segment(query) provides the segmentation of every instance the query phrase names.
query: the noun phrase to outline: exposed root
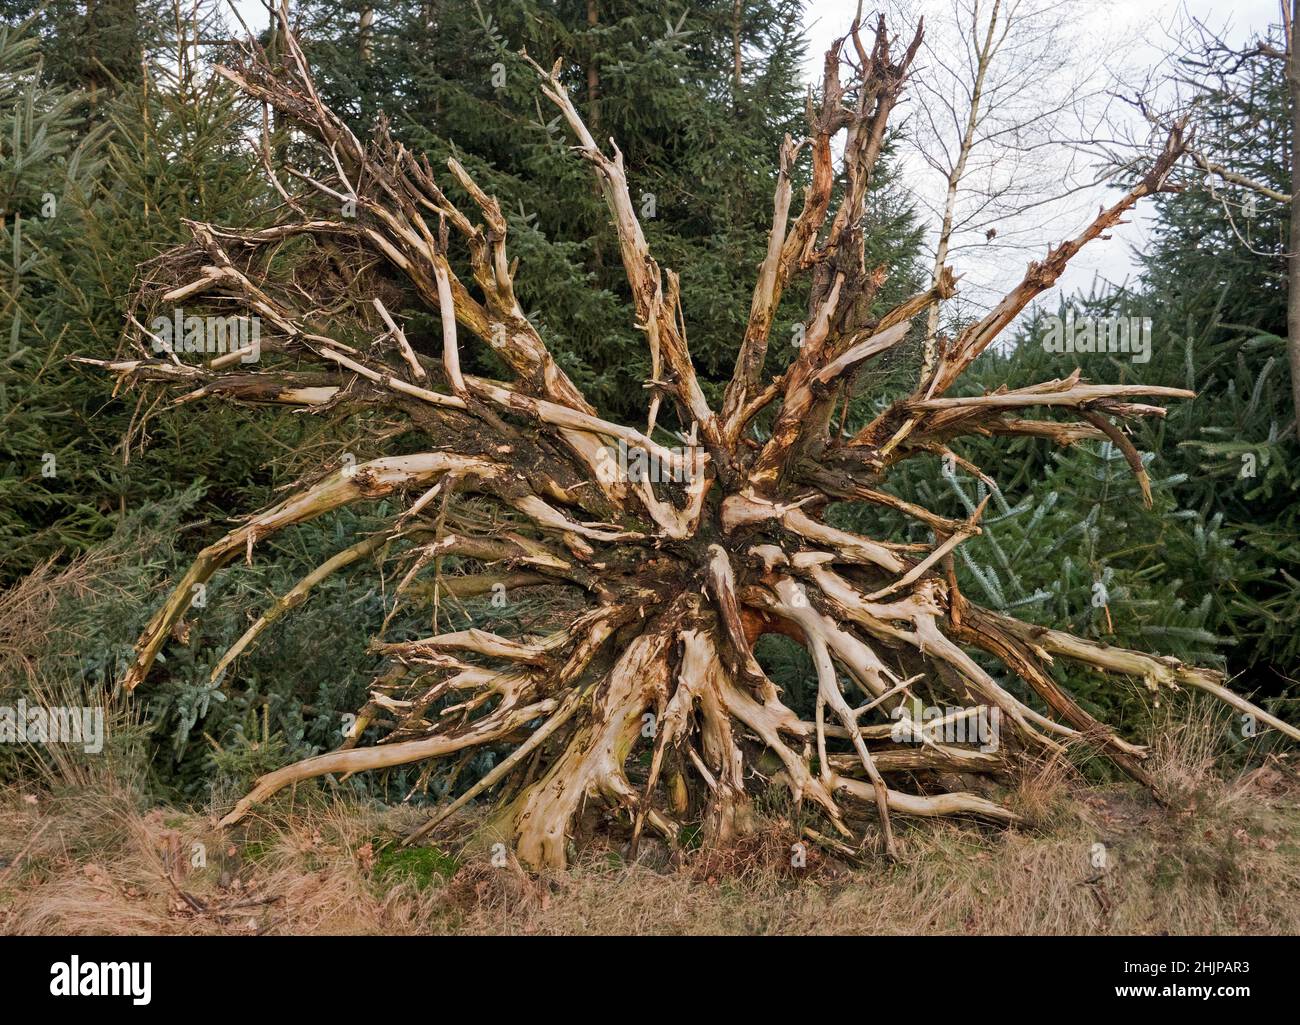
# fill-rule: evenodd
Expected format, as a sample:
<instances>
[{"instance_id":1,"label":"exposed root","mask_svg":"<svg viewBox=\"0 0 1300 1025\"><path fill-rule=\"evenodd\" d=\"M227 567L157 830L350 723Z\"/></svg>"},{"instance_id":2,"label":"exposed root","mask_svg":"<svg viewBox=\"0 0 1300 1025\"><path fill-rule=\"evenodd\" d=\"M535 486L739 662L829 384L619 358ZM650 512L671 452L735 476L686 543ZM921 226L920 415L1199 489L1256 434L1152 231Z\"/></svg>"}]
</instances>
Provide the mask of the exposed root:
<instances>
[{"instance_id":1,"label":"exposed root","mask_svg":"<svg viewBox=\"0 0 1300 1025\"><path fill-rule=\"evenodd\" d=\"M268 774L222 820L227 826L287 786L306 779L426 762L417 789L428 784L439 758L491 751L494 767L462 786L457 767L444 780L450 799L407 840L413 843L476 798L495 802L485 830L533 868L561 868L589 828L623 830L634 852L647 826L675 846L688 829L709 846L725 845L753 828L753 795L765 782L787 788L820 846L853 857L868 849L873 816L884 852L893 852L897 816L962 816L1011 825L1015 813L952 782L953 773L1012 780L1030 756L1088 743L1144 783L1146 750L1090 716L1046 671L1055 656L1145 681L1151 688L1197 687L1295 740L1300 731L1227 690L1219 674L1020 622L973 606L958 593L952 551L980 531L980 512L957 521L890 494L887 478L898 464L921 454L946 453L992 484L948 447L961 434L1024 436L1067 445L1104 437L1119 445L1147 495L1143 463L1121 425L1165 410L1144 400L1194 398L1178 387L1088 384L1078 376L983 396L950 397L947 390L1025 306L1058 278L1071 257L1164 183L1186 146L1179 128L1150 172L1076 237L1053 248L993 310L935 355L924 381L851 438L830 427L838 402L854 395L860 369L905 342L911 320L957 290L953 272L878 318L869 315L884 271L867 267L862 232L865 198L922 33L896 54L882 18L868 41L861 21L831 47L804 138L782 144L769 239L721 411L712 410L691 358L679 279L656 263L635 213L621 154L590 133L555 70L535 68L605 196L653 374L645 431L604 419L554 359L518 301L502 209L454 159L446 167L481 223L447 197L428 162L396 143L382 124L365 144L320 99L301 48L290 33L275 64L253 43L223 76L316 149L311 168L268 169L285 202L279 223L248 231L189 221L190 241L147 264L127 321L135 356L98 364L127 382L176 390L178 403L214 397L257 405L297 406L299 414L377 412L427 448L327 473L205 548L143 631L124 688L141 686L202 585L268 535L350 505L385 500L389 521L306 575L215 661L210 678L223 681L262 634L333 572L372 559L399 565L387 619L370 648L378 664L369 697L343 747ZM257 369L239 369L240 352L186 363L141 325L179 301L259 317L267 331ZM565 622L542 635L510 627L440 629L440 598L541 589ZM818 684L811 722L790 708L753 653L764 632L793 637L810 652ZM934 531L930 543L869 537L831 525L825 511L836 500L888 508ZM799 276L807 279L806 337L788 366L765 378L769 336L783 295ZM431 356L388 312L394 293L438 316L441 351ZM294 239L356 270L343 286L322 278L308 291L290 253ZM416 602L432 616L430 636L390 636L397 609ZM948 703L939 716L912 716L918 693ZM489 380L470 372L483 352L510 380ZM798 215L792 215L798 159L811 161ZM615 453L624 451L660 472L628 475ZM1065 411L1067 422L1024 419L1030 406ZM340 197L356 201L356 218L338 217ZM656 441L672 430L682 446Z\"/></svg>"}]
</instances>

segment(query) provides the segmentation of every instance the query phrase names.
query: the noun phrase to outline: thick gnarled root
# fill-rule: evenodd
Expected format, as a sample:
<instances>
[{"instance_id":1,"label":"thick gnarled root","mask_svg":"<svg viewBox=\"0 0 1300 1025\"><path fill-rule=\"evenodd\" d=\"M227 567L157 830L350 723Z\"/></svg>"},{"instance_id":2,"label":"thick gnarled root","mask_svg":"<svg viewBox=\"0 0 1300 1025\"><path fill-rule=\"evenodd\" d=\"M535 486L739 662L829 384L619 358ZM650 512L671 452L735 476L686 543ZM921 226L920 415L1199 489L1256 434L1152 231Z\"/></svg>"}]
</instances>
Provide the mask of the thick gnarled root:
<instances>
[{"instance_id":1,"label":"thick gnarled root","mask_svg":"<svg viewBox=\"0 0 1300 1025\"><path fill-rule=\"evenodd\" d=\"M601 798L634 814L640 799L625 775L624 764L644 725L647 709L659 707L667 700L669 676L668 647L670 635L660 631L644 633L630 644L602 685L593 695L586 721L579 725L552 766L538 781L529 785L488 829L511 838L520 861L535 867L564 868L572 823L585 800ZM671 839L676 840L677 826L669 818L654 811L648 813L649 822Z\"/></svg>"}]
</instances>

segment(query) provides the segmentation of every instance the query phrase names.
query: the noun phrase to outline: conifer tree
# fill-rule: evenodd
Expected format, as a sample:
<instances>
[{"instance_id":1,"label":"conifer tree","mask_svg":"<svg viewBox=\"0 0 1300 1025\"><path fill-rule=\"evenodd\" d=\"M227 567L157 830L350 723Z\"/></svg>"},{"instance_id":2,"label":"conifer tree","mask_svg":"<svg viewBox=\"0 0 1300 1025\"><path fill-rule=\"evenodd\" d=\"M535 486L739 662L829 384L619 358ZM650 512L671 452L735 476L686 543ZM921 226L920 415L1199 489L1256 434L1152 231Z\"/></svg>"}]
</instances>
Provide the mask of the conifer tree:
<instances>
[{"instance_id":1,"label":"conifer tree","mask_svg":"<svg viewBox=\"0 0 1300 1025\"><path fill-rule=\"evenodd\" d=\"M0 19L9 24L29 23L40 41L46 80L83 94L85 102L92 108L114 96L121 89L140 83L147 44L157 37L157 30L164 22L164 11L171 7L167 0L1 0Z\"/></svg>"},{"instance_id":2,"label":"conifer tree","mask_svg":"<svg viewBox=\"0 0 1300 1025\"><path fill-rule=\"evenodd\" d=\"M211 511L247 500L261 501L271 480L260 430L256 448L239 414L204 414L190 425L150 420L134 401L116 400L101 378L69 363L68 356L107 357L117 351L138 262L155 253L158 240L180 238L183 218L227 217L249 222L270 206L271 193L246 142L247 123L230 86L199 65L192 42L213 27L206 9L195 22L187 6L149 48L148 75L138 84L122 83L113 95L101 92L97 100L50 75L44 56L53 39L32 23L4 33L3 170L0 180L7 217L0 233L0 326L8 358L0 367L0 393L6 428L0 435L0 578L9 579L56 552L82 549L113 531L115 518L130 504L171 495L178 474L211 482ZM276 426L277 438L300 437L300 423Z\"/></svg>"}]
</instances>

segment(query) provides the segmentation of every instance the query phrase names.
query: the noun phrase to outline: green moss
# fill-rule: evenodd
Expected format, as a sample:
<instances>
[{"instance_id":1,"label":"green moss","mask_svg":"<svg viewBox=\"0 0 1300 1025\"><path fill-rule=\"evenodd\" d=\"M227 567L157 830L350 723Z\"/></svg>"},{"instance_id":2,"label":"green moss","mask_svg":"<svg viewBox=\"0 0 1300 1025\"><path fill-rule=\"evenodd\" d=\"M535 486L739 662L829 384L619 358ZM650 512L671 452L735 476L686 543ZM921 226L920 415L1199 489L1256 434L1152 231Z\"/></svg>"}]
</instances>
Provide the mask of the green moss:
<instances>
[{"instance_id":1,"label":"green moss","mask_svg":"<svg viewBox=\"0 0 1300 1025\"><path fill-rule=\"evenodd\" d=\"M422 889L432 885L436 876L448 880L460 867L460 861L435 847L415 847L405 848L377 840L373 842L377 851L374 867L374 879L384 885L410 881Z\"/></svg>"}]
</instances>

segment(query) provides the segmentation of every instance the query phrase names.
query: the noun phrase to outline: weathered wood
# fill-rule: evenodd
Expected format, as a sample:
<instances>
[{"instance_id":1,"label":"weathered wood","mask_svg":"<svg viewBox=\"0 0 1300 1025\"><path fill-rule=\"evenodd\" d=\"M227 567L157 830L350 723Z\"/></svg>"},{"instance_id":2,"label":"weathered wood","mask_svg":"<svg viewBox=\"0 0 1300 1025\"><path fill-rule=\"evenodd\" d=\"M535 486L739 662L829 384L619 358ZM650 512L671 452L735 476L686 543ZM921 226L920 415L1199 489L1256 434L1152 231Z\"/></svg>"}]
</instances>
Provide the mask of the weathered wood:
<instances>
[{"instance_id":1,"label":"weathered wood","mask_svg":"<svg viewBox=\"0 0 1300 1025\"><path fill-rule=\"evenodd\" d=\"M1023 308L1141 198L1159 192L1184 145L1177 131L1150 174L1076 238L1052 250L996 308L938 355L929 380L850 440L829 437L830 412L862 363L903 343L912 318L957 288L951 272L874 323L865 314L884 271L865 267L860 227L865 193L922 33L894 60L883 18L868 48L859 22L828 51L819 103L810 103L807 139L785 141L778 156L771 233L720 415L710 407L690 356L677 276L653 259L631 200L621 153L607 154L584 123L555 70L538 69L542 91L559 109L605 196L654 372L645 432L604 419L559 366L518 304L502 209L454 159L447 168L483 218L477 225L448 200L428 164L393 141L382 124L366 146L320 101L299 44L287 33L283 65L274 68L254 42L223 76L318 143L317 172L280 168L303 191L285 196L284 222L247 232L190 222L191 241L144 266L127 333L145 356L99 364L128 383L180 390L179 403L208 399L301 406L300 413L378 411L428 437L428 452L378 458L327 474L207 547L149 622L123 684L129 692L146 682L168 637L182 637L195 589L267 535L349 505L384 498L393 510L385 527L327 560L272 606L216 664L213 677L235 686L240 655L330 573L371 558L399 560L395 599L432 606L430 637L376 639L370 650L383 664L353 733L339 749L265 775L222 821L232 823L288 785L323 774L393 767L487 746L509 753L411 839L499 784L515 789L486 825L532 867L563 867L584 804L598 800L630 829L633 847L647 825L675 844L689 815L703 826L706 843L721 843L752 826L751 787L765 750L781 768L775 777L830 824L847 851L846 801L874 806L883 853L893 851L893 816L959 815L1012 824L1018 816L972 793L906 793L883 775L944 770L1013 774L1019 751L1060 753L1066 740L1091 743L1141 781L1144 750L1089 716L1043 669L1054 656L1141 678L1154 687L1198 686L1296 739L1300 732L1226 690L1217 675L1161 657L1115 649L977 609L957 593L950 552L979 531L979 515L957 522L889 493L890 469L921 453L952 453L946 442L963 434L1022 435L1068 444L1099 437L1116 441L1143 482L1140 458L1113 421L1164 413L1131 397L1192 398L1180 388L1088 385L1077 377L989 395L951 398L944 393ZM268 324L263 366L236 368L243 351L197 363L158 349L141 317L178 301L233 307ZM543 637L477 628L439 630L440 599L557 586L581 604L564 628ZM752 646L763 632L779 632L807 646L818 676L815 722L802 722L763 671ZM925 545L873 538L829 525L824 512L833 501L858 501L892 509L935 531ZM317 295L272 260L286 240L307 238L367 269L336 289L321 276ZM791 365L767 375L768 338L784 291L801 274L811 282L805 341ZM439 316L442 353L418 352L388 311L393 282ZM895 744L896 714L920 679L959 709ZM955 746L936 732L990 709L1002 724L997 753ZM1027 707L968 654L980 648L1042 697L1051 715ZM475 343L498 355L514 379L489 382L462 369ZM662 395L683 427L684 450L654 440ZM799 215L789 223L795 163L807 149L812 172ZM1026 420L1011 415L1034 405L1070 410L1079 421ZM362 730L382 720L395 724L388 740L363 747ZM648 768L638 777L629 755L639 743L652 744ZM773 429L761 442L750 425L770 405ZM838 164L831 138L846 133ZM652 472L627 473L632 458ZM845 184L831 215L835 181ZM850 41L858 63L840 57Z\"/></svg>"}]
</instances>

